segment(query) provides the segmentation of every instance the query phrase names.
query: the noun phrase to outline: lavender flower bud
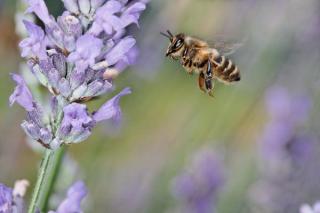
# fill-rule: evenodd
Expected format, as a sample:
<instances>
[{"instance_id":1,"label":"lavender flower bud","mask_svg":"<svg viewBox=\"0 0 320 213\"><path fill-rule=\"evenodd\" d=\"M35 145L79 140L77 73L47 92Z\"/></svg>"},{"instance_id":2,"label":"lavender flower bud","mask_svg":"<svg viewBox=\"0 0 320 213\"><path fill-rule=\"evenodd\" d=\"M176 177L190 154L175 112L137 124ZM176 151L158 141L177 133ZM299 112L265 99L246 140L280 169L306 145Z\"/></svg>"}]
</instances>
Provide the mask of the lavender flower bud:
<instances>
[{"instance_id":1,"label":"lavender flower bud","mask_svg":"<svg viewBox=\"0 0 320 213\"><path fill-rule=\"evenodd\" d=\"M89 84L87 90L84 95L86 97L91 97L96 96L97 93L102 89L104 84L103 80L102 80L99 79L94 81Z\"/></svg>"},{"instance_id":2,"label":"lavender flower bud","mask_svg":"<svg viewBox=\"0 0 320 213\"><path fill-rule=\"evenodd\" d=\"M43 72L39 65L37 64L36 64L32 67L32 71L35 76L37 79L43 86L48 87L48 80L46 76Z\"/></svg>"},{"instance_id":3,"label":"lavender flower bud","mask_svg":"<svg viewBox=\"0 0 320 213\"><path fill-rule=\"evenodd\" d=\"M59 81L58 88L60 93L65 97L69 97L69 96L71 93L72 92L71 87L69 83L65 78L61 78Z\"/></svg>"},{"instance_id":4,"label":"lavender flower bud","mask_svg":"<svg viewBox=\"0 0 320 213\"><path fill-rule=\"evenodd\" d=\"M78 0L79 7L81 12L84 14L88 15L90 10L90 1L88 0Z\"/></svg>"},{"instance_id":5,"label":"lavender flower bud","mask_svg":"<svg viewBox=\"0 0 320 213\"><path fill-rule=\"evenodd\" d=\"M39 127L32 123L26 122L28 121L23 121L21 125L21 126L26 133L29 137L35 140L38 140L40 137L40 131Z\"/></svg>"},{"instance_id":6,"label":"lavender flower bud","mask_svg":"<svg viewBox=\"0 0 320 213\"><path fill-rule=\"evenodd\" d=\"M64 4L64 7L72 13L78 14L79 12L78 4L78 0L62 0Z\"/></svg>"},{"instance_id":7,"label":"lavender flower bud","mask_svg":"<svg viewBox=\"0 0 320 213\"><path fill-rule=\"evenodd\" d=\"M73 70L75 71L71 73L70 80L69 79L71 88L73 90L75 89L83 83L85 79L86 75L85 71L75 70Z\"/></svg>"},{"instance_id":8,"label":"lavender flower bud","mask_svg":"<svg viewBox=\"0 0 320 213\"><path fill-rule=\"evenodd\" d=\"M83 84L76 89L74 91L72 94L71 100L77 100L81 98L85 93L87 90L87 85L85 84Z\"/></svg>"},{"instance_id":9,"label":"lavender flower bud","mask_svg":"<svg viewBox=\"0 0 320 213\"><path fill-rule=\"evenodd\" d=\"M66 68L66 59L64 55L62 54L56 54L52 55L52 61L53 65L59 72L60 76L64 77L65 76L66 76L67 69Z\"/></svg>"},{"instance_id":10,"label":"lavender flower bud","mask_svg":"<svg viewBox=\"0 0 320 213\"><path fill-rule=\"evenodd\" d=\"M91 8L93 10L95 10L102 5L105 1L106 0L90 0Z\"/></svg>"},{"instance_id":11,"label":"lavender flower bud","mask_svg":"<svg viewBox=\"0 0 320 213\"><path fill-rule=\"evenodd\" d=\"M57 88L58 88L58 84L61 77L58 70L54 68L52 70L51 68L48 72L48 81L52 87Z\"/></svg>"},{"instance_id":12,"label":"lavender flower bud","mask_svg":"<svg viewBox=\"0 0 320 213\"><path fill-rule=\"evenodd\" d=\"M49 144L51 141L53 136L51 132L46 128L41 128L40 131L40 140L45 144Z\"/></svg>"}]
</instances>

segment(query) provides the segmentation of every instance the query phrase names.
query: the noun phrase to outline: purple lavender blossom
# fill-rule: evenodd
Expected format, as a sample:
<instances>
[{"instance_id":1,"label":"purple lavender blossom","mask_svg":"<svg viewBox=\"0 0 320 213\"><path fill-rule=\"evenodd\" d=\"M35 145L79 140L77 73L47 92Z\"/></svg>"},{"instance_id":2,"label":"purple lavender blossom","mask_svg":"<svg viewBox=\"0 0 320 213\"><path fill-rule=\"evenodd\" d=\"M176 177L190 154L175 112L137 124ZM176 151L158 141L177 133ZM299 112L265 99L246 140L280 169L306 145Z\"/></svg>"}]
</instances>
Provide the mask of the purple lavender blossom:
<instances>
[{"instance_id":1,"label":"purple lavender blossom","mask_svg":"<svg viewBox=\"0 0 320 213\"><path fill-rule=\"evenodd\" d=\"M130 94L131 92L130 88L126 88L117 95L101 106L97 111L93 113L93 119L97 122L105 120L111 119L111 118L117 121L120 119L121 115L121 110L119 106L119 101L122 96Z\"/></svg>"},{"instance_id":2,"label":"purple lavender blossom","mask_svg":"<svg viewBox=\"0 0 320 213\"><path fill-rule=\"evenodd\" d=\"M68 57L68 61L71 62L75 63L75 69L80 71L84 71L89 65L92 66L95 64L95 59L100 53L103 44L102 40L88 34L89 35L84 35L78 38L77 42L76 43L76 48L75 52L70 53Z\"/></svg>"},{"instance_id":3,"label":"purple lavender blossom","mask_svg":"<svg viewBox=\"0 0 320 213\"><path fill-rule=\"evenodd\" d=\"M261 138L261 146L260 179L252 187L250 196L252 203L252 212L272 213L293 212L297 212L301 204L305 202L311 202L320 197L320 185L318 179L319 175L318 166L320 150L318 139L313 132L307 132L304 128L304 124L308 118L311 107L311 102L309 98L305 96L294 95L284 88L279 86L274 86L269 89L266 94L266 105L270 116L270 120L267 124Z\"/></svg>"},{"instance_id":4,"label":"purple lavender blossom","mask_svg":"<svg viewBox=\"0 0 320 213\"><path fill-rule=\"evenodd\" d=\"M27 118L21 125L27 134L47 148L55 149L64 144L77 143L87 139L96 123L107 119L120 120L121 111L119 105L119 98L130 93L130 89L125 89L113 98L102 105L100 109L93 113L88 112L85 102L112 90L112 81L115 76L106 75L112 70L118 74L135 61L136 56L135 39L125 33L127 26L138 23L141 12L145 9L146 1L91 0L63 0L66 10L56 19L50 15L43 0L26 0L29 6L27 12L35 14L44 23L44 29L28 21L23 21L30 36L20 43L22 57L26 58L31 71L42 85L48 88L53 96L52 111L47 115L44 109L36 103L22 78L17 75L13 75L13 79L18 83L14 92L10 97L10 104L17 102L27 110Z\"/></svg>"},{"instance_id":5,"label":"purple lavender blossom","mask_svg":"<svg viewBox=\"0 0 320 213\"><path fill-rule=\"evenodd\" d=\"M3 184L0 183L0 212L7 213L12 212L12 206L13 200L12 189L8 187Z\"/></svg>"},{"instance_id":6,"label":"purple lavender blossom","mask_svg":"<svg viewBox=\"0 0 320 213\"><path fill-rule=\"evenodd\" d=\"M24 20L24 24L29 34L29 37L21 41L19 45L22 50L21 55L23 57L31 56L32 57L39 57L37 58L42 59L46 58L46 44L47 46L45 35L43 30L38 26L31 22Z\"/></svg>"},{"instance_id":7,"label":"purple lavender blossom","mask_svg":"<svg viewBox=\"0 0 320 213\"><path fill-rule=\"evenodd\" d=\"M311 206L307 204L303 204L300 208L300 213L320 213L320 202L316 202L313 206Z\"/></svg>"},{"instance_id":8,"label":"purple lavender blossom","mask_svg":"<svg viewBox=\"0 0 320 213\"><path fill-rule=\"evenodd\" d=\"M24 212L24 203L23 198L26 192L27 187L29 186L29 182L25 180L19 180L15 182L14 190L1 183L0 184L0 212L3 213L12 213L12 212L16 213L20 213Z\"/></svg>"},{"instance_id":9,"label":"purple lavender blossom","mask_svg":"<svg viewBox=\"0 0 320 213\"><path fill-rule=\"evenodd\" d=\"M10 103L10 105L13 105L14 102L18 102L26 111L31 111L35 110L36 106L35 102L32 96L31 92L28 88L25 81L24 80L20 75L15 74L11 74L12 78L16 83L17 85L14 91L10 97L9 99Z\"/></svg>"},{"instance_id":10,"label":"purple lavender blossom","mask_svg":"<svg viewBox=\"0 0 320 213\"><path fill-rule=\"evenodd\" d=\"M81 205L81 201L84 199L87 194L87 189L85 185L82 181L77 181L68 189L67 196L61 203L57 209L56 211L49 211L49 213L79 213L83 212L80 205Z\"/></svg>"},{"instance_id":11,"label":"purple lavender blossom","mask_svg":"<svg viewBox=\"0 0 320 213\"><path fill-rule=\"evenodd\" d=\"M216 200L219 190L223 184L224 180L224 177L222 168L221 163L213 151L205 149L200 151L195 155L193 160L190 166L187 171L178 176L174 179L172 188L173 194L180 203L180 207L182 212L198 213L210 213L214 211L214 204Z\"/></svg>"}]
</instances>

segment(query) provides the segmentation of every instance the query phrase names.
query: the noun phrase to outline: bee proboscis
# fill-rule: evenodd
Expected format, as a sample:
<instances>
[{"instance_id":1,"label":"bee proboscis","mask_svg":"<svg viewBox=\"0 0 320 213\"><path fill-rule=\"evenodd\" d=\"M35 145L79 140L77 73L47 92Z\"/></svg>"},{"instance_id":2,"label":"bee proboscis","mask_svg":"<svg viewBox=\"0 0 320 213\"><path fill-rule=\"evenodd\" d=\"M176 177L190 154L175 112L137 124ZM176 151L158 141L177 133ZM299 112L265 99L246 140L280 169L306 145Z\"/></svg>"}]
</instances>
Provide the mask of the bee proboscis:
<instances>
[{"instance_id":1,"label":"bee proboscis","mask_svg":"<svg viewBox=\"0 0 320 213\"><path fill-rule=\"evenodd\" d=\"M181 64L189 74L195 73L199 74L198 83L201 90L207 93L211 96L213 96L214 80L216 79L226 84L237 81L240 81L240 72L238 68L230 59L225 56L232 53L235 48L240 46L240 44L229 44L219 41L216 42L211 46L206 42L196 38L180 33L174 36L168 29L167 34L160 32L171 41L166 52L166 56L171 58L175 60L179 60Z\"/></svg>"}]
</instances>

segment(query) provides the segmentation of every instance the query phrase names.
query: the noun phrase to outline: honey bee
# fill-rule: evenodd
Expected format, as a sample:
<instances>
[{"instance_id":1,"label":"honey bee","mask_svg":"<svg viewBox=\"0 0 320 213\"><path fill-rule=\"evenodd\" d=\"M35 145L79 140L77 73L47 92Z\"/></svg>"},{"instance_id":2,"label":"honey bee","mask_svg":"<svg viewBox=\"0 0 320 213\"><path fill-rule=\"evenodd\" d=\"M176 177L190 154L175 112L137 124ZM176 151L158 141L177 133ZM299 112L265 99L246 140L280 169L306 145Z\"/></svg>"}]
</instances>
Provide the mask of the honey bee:
<instances>
[{"instance_id":1,"label":"honey bee","mask_svg":"<svg viewBox=\"0 0 320 213\"><path fill-rule=\"evenodd\" d=\"M228 84L236 81L240 81L240 72L237 66L228 58L226 56L234 52L234 50L240 46L240 44L230 44L220 41L214 42L211 46L206 42L196 38L181 33L174 35L167 29L167 34L162 32L160 33L169 39L170 43L166 52L166 56L175 60L179 60L181 64L189 74L197 73L199 75L198 80L199 88L213 97L214 80L216 79L221 82Z\"/></svg>"}]
</instances>

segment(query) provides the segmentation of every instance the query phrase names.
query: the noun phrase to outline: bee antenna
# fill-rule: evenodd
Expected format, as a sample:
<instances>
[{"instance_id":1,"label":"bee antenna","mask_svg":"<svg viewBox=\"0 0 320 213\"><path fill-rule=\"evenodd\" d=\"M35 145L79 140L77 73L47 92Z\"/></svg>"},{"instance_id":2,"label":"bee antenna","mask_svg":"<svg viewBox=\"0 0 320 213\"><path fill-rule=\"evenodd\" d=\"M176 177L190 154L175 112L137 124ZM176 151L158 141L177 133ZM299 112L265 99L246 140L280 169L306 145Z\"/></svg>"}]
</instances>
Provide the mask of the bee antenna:
<instances>
[{"instance_id":1,"label":"bee antenna","mask_svg":"<svg viewBox=\"0 0 320 213\"><path fill-rule=\"evenodd\" d=\"M171 41L172 41L172 39L173 35L172 37L169 33L169 35L165 33L161 32L160 33L160 34L166 37Z\"/></svg>"},{"instance_id":2,"label":"bee antenna","mask_svg":"<svg viewBox=\"0 0 320 213\"><path fill-rule=\"evenodd\" d=\"M168 36L169 34L172 39L173 35L170 31L171 30L167 30Z\"/></svg>"}]
</instances>

